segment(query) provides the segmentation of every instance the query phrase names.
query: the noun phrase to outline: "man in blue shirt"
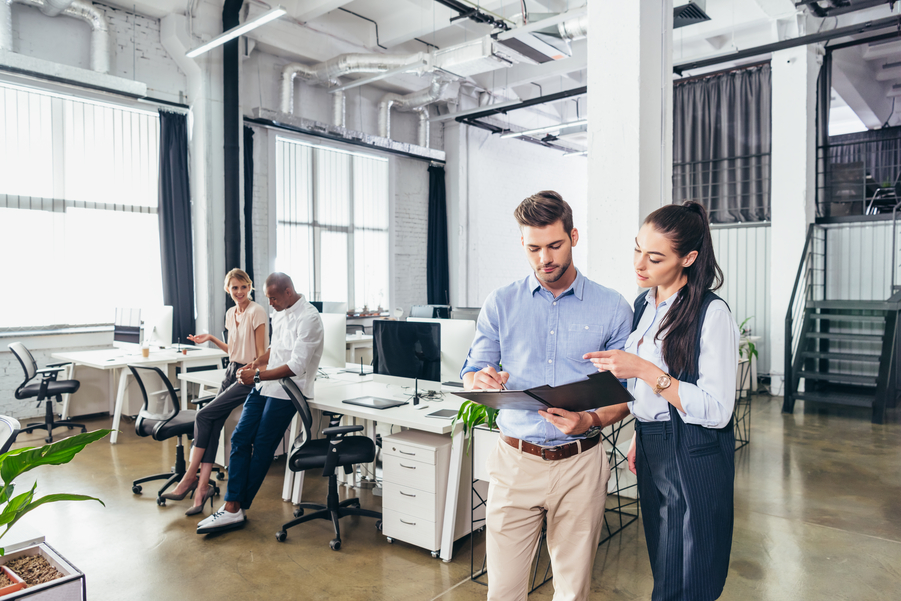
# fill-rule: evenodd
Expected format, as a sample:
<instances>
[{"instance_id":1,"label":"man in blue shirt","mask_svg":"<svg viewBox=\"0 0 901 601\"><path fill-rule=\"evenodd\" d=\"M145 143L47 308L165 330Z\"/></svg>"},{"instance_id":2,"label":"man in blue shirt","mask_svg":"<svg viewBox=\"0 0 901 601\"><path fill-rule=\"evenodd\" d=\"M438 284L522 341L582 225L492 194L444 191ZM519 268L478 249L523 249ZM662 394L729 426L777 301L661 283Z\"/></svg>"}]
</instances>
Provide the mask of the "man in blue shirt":
<instances>
[{"instance_id":1,"label":"man in blue shirt","mask_svg":"<svg viewBox=\"0 0 901 601\"><path fill-rule=\"evenodd\" d=\"M487 510L488 599L526 599L529 570L544 516L547 520L547 539L554 575L555 601L588 599L592 568L600 535L610 469L599 435L601 427L614 420L603 409L596 412L574 412L553 408L548 411L502 410L497 418L502 437L487 462L490 481ZM554 191L542 191L524 200L514 213L522 233L522 243L534 273L527 278L495 290L487 297L479 317L476 335L461 373L466 389L525 389L542 385L558 386L583 379L597 370L583 355L596 351L622 349L631 330L632 308L620 294L587 279L573 266L572 249L579 241L570 206Z\"/></svg>"}]
</instances>

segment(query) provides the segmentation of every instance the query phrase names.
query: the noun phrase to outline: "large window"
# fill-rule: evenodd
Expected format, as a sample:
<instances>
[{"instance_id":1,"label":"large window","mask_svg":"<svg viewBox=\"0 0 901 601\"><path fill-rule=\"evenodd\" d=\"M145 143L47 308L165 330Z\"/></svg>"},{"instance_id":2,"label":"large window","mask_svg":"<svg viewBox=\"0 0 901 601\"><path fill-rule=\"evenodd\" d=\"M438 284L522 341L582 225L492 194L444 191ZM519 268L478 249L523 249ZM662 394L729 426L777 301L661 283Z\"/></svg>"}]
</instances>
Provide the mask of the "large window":
<instances>
[{"instance_id":1,"label":"large window","mask_svg":"<svg viewBox=\"0 0 901 601\"><path fill-rule=\"evenodd\" d=\"M157 209L159 123L157 114L23 87L0 83L0 239L4 247L4 278L9 287L0 317L0 328L112 323L116 307L150 307L162 305L162 294Z\"/></svg>"},{"instance_id":2,"label":"large window","mask_svg":"<svg viewBox=\"0 0 901 601\"><path fill-rule=\"evenodd\" d=\"M346 152L279 137L276 141L277 165L277 232L276 269L291 276L297 288L311 300L347 303L349 309L388 307L388 248L389 242L388 161L380 157Z\"/></svg>"}]
</instances>

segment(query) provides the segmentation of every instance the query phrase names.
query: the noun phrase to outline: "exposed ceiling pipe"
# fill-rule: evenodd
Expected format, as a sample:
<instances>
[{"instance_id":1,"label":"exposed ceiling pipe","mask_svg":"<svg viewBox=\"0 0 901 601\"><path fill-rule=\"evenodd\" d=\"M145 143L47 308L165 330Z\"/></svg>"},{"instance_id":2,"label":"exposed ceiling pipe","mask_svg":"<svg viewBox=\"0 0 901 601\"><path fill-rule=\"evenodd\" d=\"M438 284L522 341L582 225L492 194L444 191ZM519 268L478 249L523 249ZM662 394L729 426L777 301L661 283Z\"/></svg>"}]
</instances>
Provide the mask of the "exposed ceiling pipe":
<instances>
[{"instance_id":1,"label":"exposed ceiling pipe","mask_svg":"<svg viewBox=\"0 0 901 601\"><path fill-rule=\"evenodd\" d=\"M291 63L285 66L282 70L280 111L284 113L294 114L294 78L299 76L310 83L322 85L329 85L336 84L339 77L355 73L381 73L405 65L423 61L426 55L422 52L410 55L345 54L312 66L305 65L300 63ZM336 92L336 96L343 96L342 92ZM343 110L340 121L343 121Z\"/></svg>"},{"instance_id":2,"label":"exposed ceiling pipe","mask_svg":"<svg viewBox=\"0 0 901 601\"><path fill-rule=\"evenodd\" d=\"M565 40L574 40L587 37L588 33L588 18L587 14L580 17L576 17L562 22L557 25L557 30L561 38Z\"/></svg>"},{"instance_id":3,"label":"exposed ceiling pipe","mask_svg":"<svg viewBox=\"0 0 901 601\"><path fill-rule=\"evenodd\" d=\"M82 20L88 23L92 27L90 64L91 70L101 73L109 73L111 57L110 29L105 15L102 10L94 6L92 2L85 0L56 1L50 0L0 0L0 49L12 51L12 39L11 4L14 2L39 8L43 11L48 2L52 2L54 6L52 10L64 3L68 5L57 13Z\"/></svg>"},{"instance_id":4,"label":"exposed ceiling pipe","mask_svg":"<svg viewBox=\"0 0 901 601\"><path fill-rule=\"evenodd\" d=\"M428 88L405 95L400 95L391 93L384 95L379 104L379 136L386 138L391 138L390 117L390 112L392 108L403 111L414 111L419 113L419 130L418 134L419 146L428 147L429 143L429 126L427 105L438 101L443 94L449 82L434 76Z\"/></svg>"},{"instance_id":5,"label":"exposed ceiling pipe","mask_svg":"<svg viewBox=\"0 0 901 601\"><path fill-rule=\"evenodd\" d=\"M72 4L73 0L44 0L44 4L40 9L43 14L47 16L54 17L60 14Z\"/></svg>"}]
</instances>

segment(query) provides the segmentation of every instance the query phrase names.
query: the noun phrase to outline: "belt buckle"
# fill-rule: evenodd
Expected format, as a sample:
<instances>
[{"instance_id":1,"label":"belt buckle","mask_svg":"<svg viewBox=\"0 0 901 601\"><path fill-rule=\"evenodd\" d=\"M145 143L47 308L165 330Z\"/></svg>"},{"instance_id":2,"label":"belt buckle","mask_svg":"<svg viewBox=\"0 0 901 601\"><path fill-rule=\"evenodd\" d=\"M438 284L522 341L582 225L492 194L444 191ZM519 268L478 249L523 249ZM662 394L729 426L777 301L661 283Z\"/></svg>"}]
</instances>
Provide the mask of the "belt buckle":
<instances>
[{"instance_id":1,"label":"belt buckle","mask_svg":"<svg viewBox=\"0 0 901 601\"><path fill-rule=\"evenodd\" d=\"M556 446L552 447L542 447L541 450L540 455L543 460L548 461L550 460L545 454L546 451L555 451L559 450L560 446Z\"/></svg>"}]
</instances>

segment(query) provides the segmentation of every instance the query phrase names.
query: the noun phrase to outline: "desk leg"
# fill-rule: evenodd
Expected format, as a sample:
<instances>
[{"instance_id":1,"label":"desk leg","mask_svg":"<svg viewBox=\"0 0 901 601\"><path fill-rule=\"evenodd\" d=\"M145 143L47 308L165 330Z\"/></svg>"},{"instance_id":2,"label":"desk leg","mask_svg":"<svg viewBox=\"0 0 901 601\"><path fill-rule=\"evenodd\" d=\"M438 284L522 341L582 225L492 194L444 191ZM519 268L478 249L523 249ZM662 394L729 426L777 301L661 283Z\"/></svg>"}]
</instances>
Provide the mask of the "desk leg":
<instances>
[{"instance_id":1,"label":"desk leg","mask_svg":"<svg viewBox=\"0 0 901 601\"><path fill-rule=\"evenodd\" d=\"M69 405L71 394L68 393L63 395L63 404L61 416L61 420L65 421L69 419ZM71 362L66 368L64 379L69 380L74 379L75 364Z\"/></svg>"},{"instance_id":2,"label":"desk leg","mask_svg":"<svg viewBox=\"0 0 901 601\"><path fill-rule=\"evenodd\" d=\"M292 494L294 486L295 473L290 468L290 454L291 450L290 447L286 450L286 463L284 480L283 485L282 498L284 502L292 502ZM299 416L295 413L290 426L290 438L293 446L293 441L297 438L299 431Z\"/></svg>"},{"instance_id":3,"label":"desk leg","mask_svg":"<svg viewBox=\"0 0 901 601\"><path fill-rule=\"evenodd\" d=\"M450 562L452 558L460 480L465 443L462 422L457 422L453 430L450 463L448 471L447 489L441 542L440 557L444 562Z\"/></svg>"},{"instance_id":4,"label":"desk leg","mask_svg":"<svg viewBox=\"0 0 901 601\"><path fill-rule=\"evenodd\" d=\"M181 379L180 384L181 408L182 412L188 410L188 383L185 379ZM187 374L186 364L184 361L180 362L181 374Z\"/></svg>"},{"instance_id":5,"label":"desk leg","mask_svg":"<svg viewBox=\"0 0 901 601\"><path fill-rule=\"evenodd\" d=\"M120 421L124 403L124 399L127 387L127 379L129 371L127 368L120 368L120 374L112 427L113 431L110 440L111 444L116 444L117 440Z\"/></svg>"},{"instance_id":6,"label":"desk leg","mask_svg":"<svg viewBox=\"0 0 901 601\"><path fill-rule=\"evenodd\" d=\"M377 444L376 426L378 424L373 420L365 420L364 424L366 436L370 438L375 446ZM373 461L369 466L369 472L371 475L371 481L375 487L377 484L377 473L376 471L377 461ZM375 449L378 449L377 445Z\"/></svg>"}]
</instances>

